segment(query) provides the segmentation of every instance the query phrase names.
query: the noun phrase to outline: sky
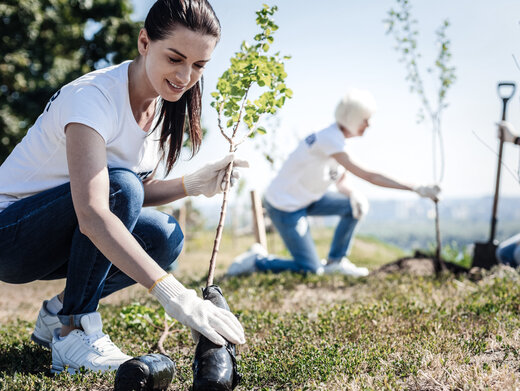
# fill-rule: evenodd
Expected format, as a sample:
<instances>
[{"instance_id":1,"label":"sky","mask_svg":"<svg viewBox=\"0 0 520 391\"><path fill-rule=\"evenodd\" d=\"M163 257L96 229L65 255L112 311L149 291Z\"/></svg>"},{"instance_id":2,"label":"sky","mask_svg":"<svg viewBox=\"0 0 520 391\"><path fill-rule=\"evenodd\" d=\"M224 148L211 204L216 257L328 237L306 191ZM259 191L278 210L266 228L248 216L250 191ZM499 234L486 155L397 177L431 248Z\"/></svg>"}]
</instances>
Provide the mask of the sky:
<instances>
[{"instance_id":1,"label":"sky","mask_svg":"<svg viewBox=\"0 0 520 391\"><path fill-rule=\"evenodd\" d=\"M389 9L396 6L396 0L355 1L351 0L280 0L276 3L256 0L212 0L212 5L222 25L222 37L204 73L205 84L202 121L209 132L198 155L189 161L179 163L174 169L174 177L196 170L209 160L215 160L225 155L229 148L218 130L216 112L210 105L212 92L220 75L228 68L230 59L244 40L251 42L258 29L255 23L255 12L265 3L279 7L273 18L280 28L274 35L274 50L293 57L286 62L287 84L295 94L275 117L267 123L268 135L262 140L242 144L236 154L249 158L252 167L242 174L246 179L246 188L262 192L276 172L262 157L261 148L274 148L281 162L294 148L300 139L333 123L336 104L349 88L369 89L376 98L378 109L371 119L371 125L363 137L347 140L349 154L362 165L408 183L423 184L433 183L432 146L432 133L428 123L417 124L416 119L421 100L409 91L404 64L400 63L392 36L386 34L384 20ZM427 90L434 94L434 81L426 71L432 64L436 54L435 31L445 18L452 24L446 32L451 41L452 65L456 67L457 80L449 90L442 125L444 141L446 170L441 185L443 198L480 197L493 194L496 176L498 143L495 123L501 119L502 103L497 94L497 83L501 81L520 82L520 70L513 57L520 61L520 1L516 0L411 0L413 17L418 20L418 48L422 56L420 66ZM520 161L520 147L505 145L500 196L520 196L518 173ZM410 192L380 188L354 177L350 184L371 199L396 199L418 197ZM508 107L508 118L520 132L520 86ZM134 0L134 20L143 20L153 0Z\"/></svg>"}]
</instances>

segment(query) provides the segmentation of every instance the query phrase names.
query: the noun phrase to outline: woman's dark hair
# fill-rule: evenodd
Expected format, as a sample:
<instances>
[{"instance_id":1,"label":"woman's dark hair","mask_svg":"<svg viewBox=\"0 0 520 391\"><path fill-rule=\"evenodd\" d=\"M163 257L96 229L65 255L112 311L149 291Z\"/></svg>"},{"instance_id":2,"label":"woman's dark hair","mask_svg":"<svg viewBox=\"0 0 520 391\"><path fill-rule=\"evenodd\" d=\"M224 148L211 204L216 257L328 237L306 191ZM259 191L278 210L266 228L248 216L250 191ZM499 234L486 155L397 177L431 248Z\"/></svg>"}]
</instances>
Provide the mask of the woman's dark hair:
<instances>
[{"instance_id":1,"label":"woman's dark hair","mask_svg":"<svg viewBox=\"0 0 520 391\"><path fill-rule=\"evenodd\" d=\"M160 147L163 152L163 156L167 155L166 164L166 173L169 173L180 155L183 145L184 131L188 133L192 157L198 152L202 139L202 131L200 123L201 109L202 78L194 86L184 93L178 101L172 102L161 99L160 119L156 124L162 123L162 129L160 137ZM144 26L150 39L154 41L166 39L177 26L182 26L190 30L215 37L220 40L220 23L211 6L207 0L158 0L153 4L146 17ZM186 122L186 113L189 118Z\"/></svg>"}]
</instances>

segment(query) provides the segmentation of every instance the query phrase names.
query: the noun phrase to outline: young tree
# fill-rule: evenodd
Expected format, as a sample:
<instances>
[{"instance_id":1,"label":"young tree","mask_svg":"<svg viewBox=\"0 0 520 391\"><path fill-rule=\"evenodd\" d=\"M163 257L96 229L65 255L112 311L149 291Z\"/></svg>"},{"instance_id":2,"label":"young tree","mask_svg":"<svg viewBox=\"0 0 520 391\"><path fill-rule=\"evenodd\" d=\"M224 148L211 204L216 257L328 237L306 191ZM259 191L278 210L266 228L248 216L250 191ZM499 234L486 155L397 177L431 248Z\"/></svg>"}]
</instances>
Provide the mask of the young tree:
<instances>
[{"instance_id":1,"label":"young tree","mask_svg":"<svg viewBox=\"0 0 520 391\"><path fill-rule=\"evenodd\" d=\"M448 106L446 102L446 93L456 79L455 68L449 64L452 56L450 49L451 41L447 38L446 31L449 26L449 21L445 18L436 32L436 43L438 52L432 67L427 68L427 73L436 74L437 87L435 94L427 95L419 65L420 54L417 47L418 32L417 27L418 22L411 16L411 6L409 0L396 0L398 10L390 9L388 13L388 18L384 20L387 24L387 34L391 33L394 37L397 44L395 48L401 55L400 60L405 66L407 72L406 79L409 83L411 92L417 94L421 102L421 107L418 114L418 122L423 122L428 118L432 132L433 164L433 182L440 184L443 179L445 166L444 157L444 150L442 134L442 114ZM436 200L435 207L436 253L435 258L437 272L444 268L441 256L441 245L438 203ZM429 96L434 96L433 101Z\"/></svg>"},{"instance_id":2,"label":"young tree","mask_svg":"<svg viewBox=\"0 0 520 391\"><path fill-rule=\"evenodd\" d=\"M71 0L7 0L0 4L0 107L0 165L41 113L47 101L61 86L85 73L95 69L98 64L117 63L137 55L136 43L133 37L137 36L140 25L130 20L132 8L129 0ZM96 32L85 35L90 30Z\"/></svg>"},{"instance_id":3,"label":"young tree","mask_svg":"<svg viewBox=\"0 0 520 391\"><path fill-rule=\"evenodd\" d=\"M222 135L229 142L229 152L235 152L238 146L249 137L253 137L258 134L265 134L266 130L258 124L260 120L265 114L274 114L284 105L286 98L291 98L292 92L285 84L286 74L283 61L290 58L279 53L269 54L270 47L274 40L273 34L278 28L271 17L277 9L276 5L272 7L264 5L262 9L256 12L256 22L261 30L254 38L255 43L251 45L245 41L241 44L240 50L230 59L231 65L222 75L217 82L217 91L211 94L214 99L211 104L218 112L218 126ZM223 196L222 206L211 258L207 281L207 286L212 285L217 254L219 249L225 217L227 204L227 197L232 167L232 162L227 169L225 180L226 185ZM251 99L252 95L256 95L256 99Z\"/></svg>"}]
</instances>

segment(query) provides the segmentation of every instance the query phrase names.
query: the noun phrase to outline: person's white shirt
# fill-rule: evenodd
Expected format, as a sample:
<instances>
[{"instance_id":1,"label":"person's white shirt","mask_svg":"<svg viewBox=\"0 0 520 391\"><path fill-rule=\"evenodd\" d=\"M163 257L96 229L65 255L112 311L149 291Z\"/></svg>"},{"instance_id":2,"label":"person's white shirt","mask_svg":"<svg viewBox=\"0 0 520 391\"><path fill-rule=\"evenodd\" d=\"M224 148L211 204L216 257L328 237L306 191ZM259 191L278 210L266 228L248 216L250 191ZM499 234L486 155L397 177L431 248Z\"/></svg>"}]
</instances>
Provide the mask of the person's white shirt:
<instances>
[{"instance_id":1,"label":"person's white shirt","mask_svg":"<svg viewBox=\"0 0 520 391\"><path fill-rule=\"evenodd\" d=\"M62 87L48 102L42 113L23 139L16 147L0 167L0 212L16 201L63 184L70 181L66 153L66 139L64 129L68 123L80 123L88 126L98 132L105 141L108 167L126 168L144 176L153 171L158 162L158 149L159 129L155 132L145 132L136 122L131 109L128 88L128 67L131 61L127 61L120 64L91 72ZM151 128L154 129L155 121Z\"/></svg>"},{"instance_id":2,"label":"person's white shirt","mask_svg":"<svg viewBox=\"0 0 520 391\"><path fill-rule=\"evenodd\" d=\"M309 135L299 143L297 147L289 156L266 190L264 196L267 202L276 208L287 212L291 212L301 209L318 200L325 194L329 186L337 181L342 173L342 168L331 155L345 151L345 137L336 123L324 129Z\"/></svg>"}]
</instances>

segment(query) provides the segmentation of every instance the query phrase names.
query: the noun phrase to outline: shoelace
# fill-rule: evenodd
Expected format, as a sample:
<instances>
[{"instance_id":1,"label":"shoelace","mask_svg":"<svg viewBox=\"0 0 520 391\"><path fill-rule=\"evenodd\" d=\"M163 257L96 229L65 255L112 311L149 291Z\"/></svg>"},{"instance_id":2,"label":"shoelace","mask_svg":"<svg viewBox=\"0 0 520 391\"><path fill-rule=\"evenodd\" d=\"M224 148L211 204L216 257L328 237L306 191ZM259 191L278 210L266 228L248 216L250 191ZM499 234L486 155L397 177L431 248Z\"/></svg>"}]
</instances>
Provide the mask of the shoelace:
<instances>
[{"instance_id":1,"label":"shoelace","mask_svg":"<svg viewBox=\"0 0 520 391\"><path fill-rule=\"evenodd\" d=\"M110 350L118 349L107 334L99 333L95 333L97 334L87 335L85 334L84 340L91 346L97 350L98 352L103 353Z\"/></svg>"},{"instance_id":2,"label":"shoelace","mask_svg":"<svg viewBox=\"0 0 520 391\"><path fill-rule=\"evenodd\" d=\"M343 258L341 261L341 263L351 266L357 266L355 265L347 258Z\"/></svg>"}]
</instances>

